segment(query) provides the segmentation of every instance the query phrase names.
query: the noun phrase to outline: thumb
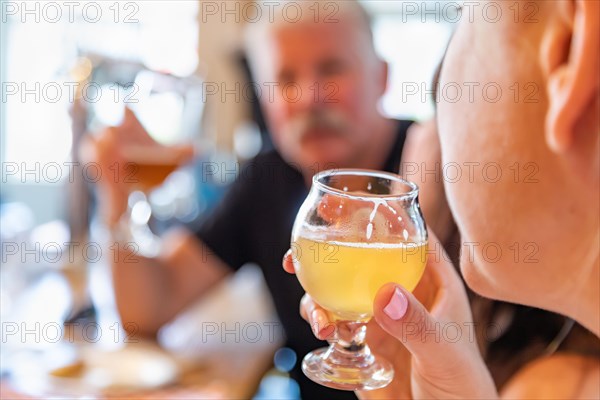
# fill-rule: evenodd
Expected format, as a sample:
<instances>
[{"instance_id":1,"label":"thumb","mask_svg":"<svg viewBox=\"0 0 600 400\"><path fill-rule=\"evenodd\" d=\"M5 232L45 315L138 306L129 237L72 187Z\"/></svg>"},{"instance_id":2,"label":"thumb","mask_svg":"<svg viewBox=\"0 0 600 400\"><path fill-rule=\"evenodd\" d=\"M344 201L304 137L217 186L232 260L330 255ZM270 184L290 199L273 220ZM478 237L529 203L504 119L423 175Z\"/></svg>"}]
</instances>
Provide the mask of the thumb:
<instances>
[{"instance_id":1,"label":"thumb","mask_svg":"<svg viewBox=\"0 0 600 400\"><path fill-rule=\"evenodd\" d=\"M440 398L497 398L497 392L492 378L477 348L476 340L471 334L458 331L459 336L447 336L446 328L456 329L470 321L461 319L460 313L469 314L467 310L460 311L460 303L442 305L444 300L461 298L458 292L452 297L437 299L439 292L436 296L436 315L439 310L459 312L454 318L456 322L442 322L431 314L416 298L413 294L397 284L390 283L379 289L374 302L374 315L377 322L386 332L401 342L412 355L411 376L415 397Z\"/></svg>"},{"instance_id":2,"label":"thumb","mask_svg":"<svg viewBox=\"0 0 600 400\"><path fill-rule=\"evenodd\" d=\"M435 360L438 364L441 357L448 353L443 350L447 343L441 339L439 333L440 324L414 296L411 292L396 284L390 283L379 289L374 302L374 316L379 325L386 331L401 342L418 362L427 362L427 360Z\"/></svg>"}]
</instances>

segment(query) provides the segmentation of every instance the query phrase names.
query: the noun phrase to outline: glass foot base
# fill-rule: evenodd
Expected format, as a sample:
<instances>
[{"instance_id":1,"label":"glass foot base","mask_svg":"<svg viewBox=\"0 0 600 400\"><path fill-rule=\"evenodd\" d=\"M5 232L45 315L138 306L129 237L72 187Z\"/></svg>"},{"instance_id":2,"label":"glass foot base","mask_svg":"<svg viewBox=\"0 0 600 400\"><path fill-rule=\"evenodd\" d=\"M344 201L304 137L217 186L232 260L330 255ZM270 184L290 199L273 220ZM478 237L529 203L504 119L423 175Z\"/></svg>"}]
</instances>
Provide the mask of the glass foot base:
<instances>
[{"instance_id":1,"label":"glass foot base","mask_svg":"<svg viewBox=\"0 0 600 400\"><path fill-rule=\"evenodd\" d=\"M359 363L355 366L352 362L352 358L347 359L346 362L338 362L341 360L332 360L330 348L323 348L314 351L306 355L302 363L302 369L305 375L312 380L324 386L340 390L375 390L386 386L393 380L394 372L392 365L388 361L378 358L370 357L371 361L367 365Z\"/></svg>"}]
</instances>

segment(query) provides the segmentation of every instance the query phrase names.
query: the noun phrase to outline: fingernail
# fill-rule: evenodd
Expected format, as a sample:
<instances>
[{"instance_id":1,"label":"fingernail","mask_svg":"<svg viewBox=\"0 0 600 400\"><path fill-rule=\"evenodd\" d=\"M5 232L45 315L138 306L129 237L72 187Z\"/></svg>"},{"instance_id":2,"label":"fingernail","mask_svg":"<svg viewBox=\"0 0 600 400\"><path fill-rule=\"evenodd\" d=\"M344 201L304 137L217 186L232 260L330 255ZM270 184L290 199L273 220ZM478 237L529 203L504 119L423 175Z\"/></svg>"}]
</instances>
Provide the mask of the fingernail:
<instances>
[{"instance_id":1,"label":"fingernail","mask_svg":"<svg viewBox=\"0 0 600 400\"><path fill-rule=\"evenodd\" d=\"M397 288L395 288L394 292L389 301L389 302L383 310L387 316L394 320L400 320L405 314L407 310L408 306L408 301L405 295Z\"/></svg>"}]
</instances>

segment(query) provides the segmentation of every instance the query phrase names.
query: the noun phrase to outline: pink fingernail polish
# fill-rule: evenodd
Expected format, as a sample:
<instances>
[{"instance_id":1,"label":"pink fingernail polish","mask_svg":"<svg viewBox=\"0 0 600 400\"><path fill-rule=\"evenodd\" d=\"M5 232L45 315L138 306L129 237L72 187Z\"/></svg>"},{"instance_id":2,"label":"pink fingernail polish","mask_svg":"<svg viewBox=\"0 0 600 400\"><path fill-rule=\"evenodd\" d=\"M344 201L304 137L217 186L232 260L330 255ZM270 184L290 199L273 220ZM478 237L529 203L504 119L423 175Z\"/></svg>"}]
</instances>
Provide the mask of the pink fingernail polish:
<instances>
[{"instance_id":1,"label":"pink fingernail polish","mask_svg":"<svg viewBox=\"0 0 600 400\"><path fill-rule=\"evenodd\" d=\"M383 310L387 316L394 320L400 320L406 313L408 306L408 301L405 295L397 288L396 288L387 305Z\"/></svg>"}]
</instances>

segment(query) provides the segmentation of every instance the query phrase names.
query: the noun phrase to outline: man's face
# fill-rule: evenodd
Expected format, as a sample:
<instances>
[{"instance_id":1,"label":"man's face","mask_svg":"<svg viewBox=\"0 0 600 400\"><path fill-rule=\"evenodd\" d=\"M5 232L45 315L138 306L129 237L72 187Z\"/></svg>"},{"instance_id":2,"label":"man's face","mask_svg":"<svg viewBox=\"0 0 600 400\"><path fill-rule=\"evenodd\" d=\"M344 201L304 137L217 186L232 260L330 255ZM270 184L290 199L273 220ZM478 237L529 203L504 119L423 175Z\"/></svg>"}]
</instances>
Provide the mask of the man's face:
<instances>
[{"instance_id":1,"label":"man's face","mask_svg":"<svg viewBox=\"0 0 600 400\"><path fill-rule=\"evenodd\" d=\"M270 43L264 44L269 47L264 53L266 60L259 60L261 71L256 71L266 85L276 85L273 99L263 93L261 101L275 145L286 160L308 169L352 166L372 134L368 128L377 115L377 103L385 89L386 70L384 65L368 47L367 35L349 21L340 18L338 23L321 23L306 22L282 26L270 33Z\"/></svg>"},{"instance_id":2,"label":"man's face","mask_svg":"<svg viewBox=\"0 0 600 400\"><path fill-rule=\"evenodd\" d=\"M481 6L473 24L463 19L449 47L441 77L441 96L438 117L443 163L461 171L461 175L457 180L455 172L444 180L449 203L462 235L461 269L470 287L487 296L535 305L541 295L568 284L569 280L564 264L581 244L578 234L584 211L576 208L579 189L558 156L549 149L544 136L544 124L548 106L545 77L540 64L546 7L540 7L535 17L540 22L527 25L514 22L514 11L510 9L512 3L494 2L502 7L504 18L495 24L481 19ZM444 93L444 88L463 87L463 95L456 101L455 92ZM468 85L475 85L474 98L470 99Z\"/></svg>"}]
</instances>

